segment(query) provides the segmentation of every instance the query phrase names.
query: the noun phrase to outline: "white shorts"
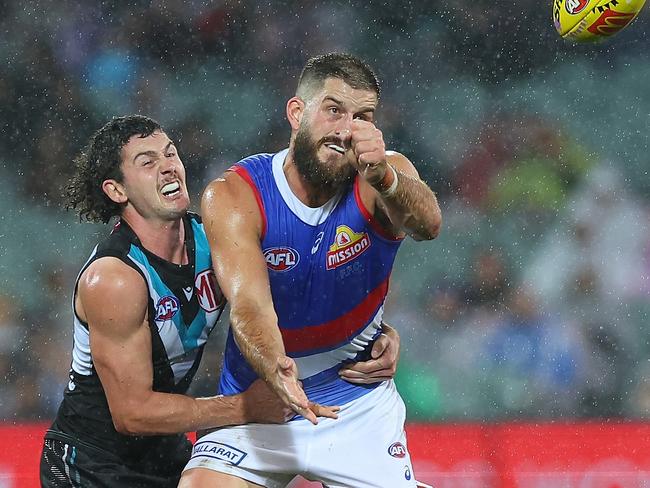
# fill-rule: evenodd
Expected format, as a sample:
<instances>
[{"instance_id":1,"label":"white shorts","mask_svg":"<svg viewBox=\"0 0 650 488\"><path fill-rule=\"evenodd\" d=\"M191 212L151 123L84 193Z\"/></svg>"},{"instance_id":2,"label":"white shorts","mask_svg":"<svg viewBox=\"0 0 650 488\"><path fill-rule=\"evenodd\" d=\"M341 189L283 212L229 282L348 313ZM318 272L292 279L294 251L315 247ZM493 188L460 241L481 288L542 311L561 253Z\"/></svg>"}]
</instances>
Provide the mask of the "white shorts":
<instances>
[{"instance_id":1,"label":"white shorts","mask_svg":"<svg viewBox=\"0 0 650 488\"><path fill-rule=\"evenodd\" d=\"M316 427L304 418L279 425L250 424L219 429L197 440L190 460L184 469L205 468L229 474L269 488L284 488L297 474L313 481L319 481L331 488L397 488L416 487L404 429L405 406L391 379L362 397L342 406L338 420L320 418Z\"/></svg>"}]
</instances>

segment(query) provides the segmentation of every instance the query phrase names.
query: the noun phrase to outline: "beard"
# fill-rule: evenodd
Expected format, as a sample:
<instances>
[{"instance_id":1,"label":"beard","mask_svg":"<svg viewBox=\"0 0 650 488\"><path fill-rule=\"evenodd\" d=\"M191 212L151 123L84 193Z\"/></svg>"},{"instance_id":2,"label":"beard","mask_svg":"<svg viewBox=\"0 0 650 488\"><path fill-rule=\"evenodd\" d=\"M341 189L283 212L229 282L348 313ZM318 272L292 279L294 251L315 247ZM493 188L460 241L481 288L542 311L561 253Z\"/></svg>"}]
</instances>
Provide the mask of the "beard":
<instances>
[{"instance_id":1,"label":"beard","mask_svg":"<svg viewBox=\"0 0 650 488\"><path fill-rule=\"evenodd\" d=\"M349 163L342 164L335 160L336 156L332 154L332 161L321 161L318 156L318 151L323 144L330 142L343 147L343 143L338 138L326 137L314 142L306 125L302 124L299 129L294 140L293 161L299 173L311 187L327 193L334 193L343 187L352 182L357 172Z\"/></svg>"}]
</instances>

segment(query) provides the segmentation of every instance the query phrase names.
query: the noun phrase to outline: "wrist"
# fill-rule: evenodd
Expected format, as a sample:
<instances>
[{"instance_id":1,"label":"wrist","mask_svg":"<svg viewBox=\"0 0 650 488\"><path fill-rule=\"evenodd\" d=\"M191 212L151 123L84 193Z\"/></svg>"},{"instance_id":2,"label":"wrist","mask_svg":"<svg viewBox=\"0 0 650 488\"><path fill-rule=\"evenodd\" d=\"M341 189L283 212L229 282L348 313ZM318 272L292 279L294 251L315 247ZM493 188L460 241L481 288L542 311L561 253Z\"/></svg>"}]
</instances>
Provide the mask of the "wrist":
<instances>
[{"instance_id":1,"label":"wrist","mask_svg":"<svg viewBox=\"0 0 650 488\"><path fill-rule=\"evenodd\" d=\"M393 195L396 191L398 184L398 176L397 172L393 166L389 163L387 163L387 168L381 181L380 181L373 186L379 192L381 196L389 196Z\"/></svg>"},{"instance_id":2,"label":"wrist","mask_svg":"<svg viewBox=\"0 0 650 488\"><path fill-rule=\"evenodd\" d=\"M221 407L222 409L225 402L226 411L228 412L226 425L241 425L249 422L248 415L248 409L246 406L245 398L246 392L241 393L229 396L220 396L216 398L221 399Z\"/></svg>"}]
</instances>

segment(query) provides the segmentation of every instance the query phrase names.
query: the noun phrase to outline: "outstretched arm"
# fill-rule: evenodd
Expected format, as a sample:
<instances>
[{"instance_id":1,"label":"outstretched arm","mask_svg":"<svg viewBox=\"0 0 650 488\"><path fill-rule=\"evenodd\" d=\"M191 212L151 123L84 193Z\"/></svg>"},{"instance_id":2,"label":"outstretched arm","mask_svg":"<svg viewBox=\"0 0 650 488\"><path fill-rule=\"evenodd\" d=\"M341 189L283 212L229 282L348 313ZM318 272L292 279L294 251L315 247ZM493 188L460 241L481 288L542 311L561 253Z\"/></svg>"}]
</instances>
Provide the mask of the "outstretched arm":
<instances>
[{"instance_id":1,"label":"outstretched arm","mask_svg":"<svg viewBox=\"0 0 650 488\"><path fill-rule=\"evenodd\" d=\"M178 433L250 422L284 422L291 413L265 385L256 385L240 395L193 398L186 395L157 392L153 390L153 368L151 358L151 338L147 315L148 292L143 279L137 272L116 258L108 257L96 260L81 276L75 308L80 318L88 324L93 363L105 391L114 425L118 432L130 435L145 435ZM265 405L264 409L257 407L262 401Z\"/></svg>"},{"instance_id":2,"label":"outstretched arm","mask_svg":"<svg viewBox=\"0 0 650 488\"><path fill-rule=\"evenodd\" d=\"M202 213L204 225L211 249L214 268L220 285L231 306L231 326L234 337L243 355L251 366L287 406L314 423L318 423L299 381L296 363L286 355L272 300L266 262L261 249L262 217L251 189L237 173L227 172L224 177L211 182L202 197Z\"/></svg>"}]
</instances>

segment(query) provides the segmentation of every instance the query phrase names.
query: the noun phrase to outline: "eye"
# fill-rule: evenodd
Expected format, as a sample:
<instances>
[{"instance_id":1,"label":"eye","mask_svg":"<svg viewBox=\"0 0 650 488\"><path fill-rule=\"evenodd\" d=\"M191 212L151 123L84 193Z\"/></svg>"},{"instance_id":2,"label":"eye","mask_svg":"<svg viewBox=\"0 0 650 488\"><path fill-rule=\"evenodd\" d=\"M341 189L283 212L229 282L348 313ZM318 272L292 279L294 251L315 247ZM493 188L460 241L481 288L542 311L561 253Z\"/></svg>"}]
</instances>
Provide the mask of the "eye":
<instances>
[{"instance_id":1,"label":"eye","mask_svg":"<svg viewBox=\"0 0 650 488\"><path fill-rule=\"evenodd\" d=\"M153 163L152 162L151 160L143 160L142 164L143 166L147 166Z\"/></svg>"},{"instance_id":2,"label":"eye","mask_svg":"<svg viewBox=\"0 0 650 488\"><path fill-rule=\"evenodd\" d=\"M341 113L338 107L334 106L328 109L330 113L335 114Z\"/></svg>"}]
</instances>

